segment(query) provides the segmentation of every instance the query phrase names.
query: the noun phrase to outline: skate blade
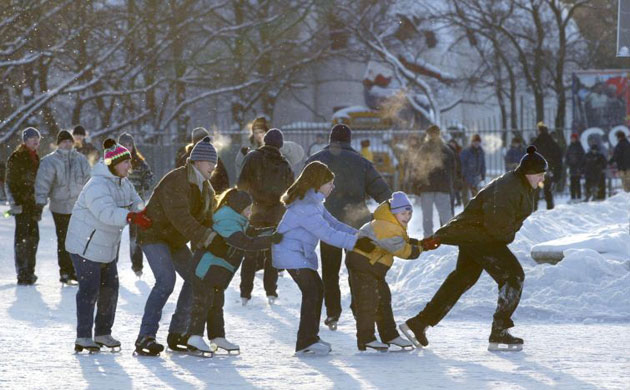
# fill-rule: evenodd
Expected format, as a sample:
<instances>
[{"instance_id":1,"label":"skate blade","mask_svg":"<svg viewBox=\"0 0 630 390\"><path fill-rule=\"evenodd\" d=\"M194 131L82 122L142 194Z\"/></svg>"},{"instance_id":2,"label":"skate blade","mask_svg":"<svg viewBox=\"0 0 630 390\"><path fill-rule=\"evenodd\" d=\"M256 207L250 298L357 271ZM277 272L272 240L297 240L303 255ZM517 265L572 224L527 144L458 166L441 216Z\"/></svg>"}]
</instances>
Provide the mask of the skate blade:
<instances>
[{"instance_id":1,"label":"skate blade","mask_svg":"<svg viewBox=\"0 0 630 390\"><path fill-rule=\"evenodd\" d=\"M100 348L92 347L85 347L77 345L75 345L74 352L75 350L75 354L82 354L83 351L87 352L89 354L95 354L100 352Z\"/></svg>"},{"instance_id":2,"label":"skate blade","mask_svg":"<svg viewBox=\"0 0 630 390\"><path fill-rule=\"evenodd\" d=\"M297 357L312 357L325 356L329 355L330 352L316 351L309 350L305 351L301 351L295 352L294 356Z\"/></svg>"},{"instance_id":3,"label":"skate blade","mask_svg":"<svg viewBox=\"0 0 630 390\"><path fill-rule=\"evenodd\" d=\"M62 287L71 287L78 286L78 282L74 281L68 282L60 282Z\"/></svg>"},{"instance_id":4,"label":"skate blade","mask_svg":"<svg viewBox=\"0 0 630 390\"><path fill-rule=\"evenodd\" d=\"M154 353L144 351L140 351L136 350L131 354L135 357L158 357L160 356L160 352Z\"/></svg>"},{"instance_id":5,"label":"skate blade","mask_svg":"<svg viewBox=\"0 0 630 390\"><path fill-rule=\"evenodd\" d=\"M121 346L114 346L112 347L104 345L101 345L102 348L108 348L110 353L120 353L121 351Z\"/></svg>"},{"instance_id":6,"label":"skate blade","mask_svg":"<svg viewBox=\"0 0 630 390\"><path fill-rule=\"evenodd\" d=\"M388 344L390 347L388 351L391 352L399 352L412 351L416 348L412 345L406 346L402 346L395 344Z\"/></svg>"},{"instance_id":7,"label":"skate blade","mask_svg":"<svg viewBox=\"0 0 630 390\"><path fill-rule=\"evenodd\" d=\"M494 343L490 343L489 342L488 351L495 352L515 352L522 351L524 345L520 344L508 344Z\"/></svg>"},{"instance_id":8,"label":"skate blade","mask_svg":"<svg viewBox=\"0 0 630 390\"><path fill-rule=\"evenodd\" d=\"M406 323L404 323L399 325L399 329L414 346L418 349L422 349L423 347L413 334L413 333Z\"/></svg>"},{"instance_id":9,"label":"skate blade","mask_svg":"<svg viewBox=\"0 0 630 390\"><path fill-rule=\"evenodd\" d=\"M232 349L218 348L216 351L217 355L220 352L225 352L227 355L232 356L240 355L240 349Z\"/></svg>"},{"instance_id":10,"label":"skate blade","mask_svg":"<svg viewBox=\"0 0 630 390\"><path fill-rule=\"evenodd\" d=\"M361 352L365 352L369 353L371 351L375 351L381 353L383 353L388 352L389 348L385 348L375 347L366 346L362 349L360 349Z\"/></svg>"},{"instance_id":11,"label":"skate blade","mask_svg":"<svg viewBox=\"0 0 630 390\"><path fill-rule=\"evenodd\" d=\"M193 347L189 347L187 354L194 356L206 358L211 358L214 356L214 352L210 351L202 351Z\"/></svg>"}]
</instances>

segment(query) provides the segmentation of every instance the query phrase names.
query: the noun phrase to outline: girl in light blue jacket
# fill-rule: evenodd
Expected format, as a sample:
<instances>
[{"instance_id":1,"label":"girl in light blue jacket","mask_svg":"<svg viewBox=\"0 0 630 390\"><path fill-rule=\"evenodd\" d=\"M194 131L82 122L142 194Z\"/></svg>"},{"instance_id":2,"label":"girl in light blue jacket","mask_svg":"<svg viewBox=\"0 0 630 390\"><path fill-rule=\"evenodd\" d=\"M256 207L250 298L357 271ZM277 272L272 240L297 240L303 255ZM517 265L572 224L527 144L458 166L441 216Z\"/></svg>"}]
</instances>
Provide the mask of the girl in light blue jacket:
<instances>
[{"instance_id":1,"label":"girl in light blue jacket","mask_svg":"<svg viewBox=\"0 0 630 390\"><path fill-rule=\"evenodd\" d=\"M320 240L330 245L349 250L357 247L370 253L375 247L368 238L358 239L358 231L353 228L338 221L325 209L323 202L334 188L334 175L325 164L315 161L306 166L299 177L284 194L282 200L287 209L277 229L283 236L282 242L272 245L273 266L278 269L286 269L301 290L302 295L301 314L296 347L296 354L327 354L331 349L329 344L321 340L318 335L323 298L323 284L318 272L318 260L315 249Z\"/></svg>"}]
</instances>

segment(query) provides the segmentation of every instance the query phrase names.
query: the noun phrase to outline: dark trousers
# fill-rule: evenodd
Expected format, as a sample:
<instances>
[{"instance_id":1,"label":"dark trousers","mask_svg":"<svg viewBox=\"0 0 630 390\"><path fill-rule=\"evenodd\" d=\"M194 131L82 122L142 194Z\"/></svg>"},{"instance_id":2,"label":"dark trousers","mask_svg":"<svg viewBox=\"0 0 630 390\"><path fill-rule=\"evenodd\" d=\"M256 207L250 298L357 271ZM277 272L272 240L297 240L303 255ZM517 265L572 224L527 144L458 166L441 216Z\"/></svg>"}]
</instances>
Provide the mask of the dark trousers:
<instances>
[{"instance_id":1,"label":"dark trousers","mask_svg":"<svg viewBox=\"0 0 630 390\"><path fill-rule=\"evenodd\" d=\"M15 266L18 279L28 278L35 274L36 256L39 240L39 235L38 222L33 212L24 212L15 216L16 227L15 231L14 240Z\"/></svg>"},{"instance_id":2,"label":"dark trousers","mask_svg":"<svg viewBox=\"0 0 630 390\"><path fill-rule=\"evenodd\" d=\"M571 199L581 199L581 188L580 181L581 177L579 176L571 176L570 179L570 189Z\"/></svg>"},{"instance_id":3,"label":"dark trousers","mask_svg":"<svg viewBox=\"0 0 630 390\"><path fill-rule=\"evenodd\" d=\"M142 249L137 240L138 232L139 227L134 224L129 224L130 251L130 257L132 264L132 270L135 272L143 270L143 256Z\"/></svg>"},{"instance_id":4,"label":"dark trousers","mask_svg":"<svg viewBox=\"0 0 630 390\"><path fill-rule=\"evenodd\" d=\"M496 244L486 244L484 245L459 245L459 254L455 270L451 272L431 300L421 312L409 321L416 322L420 321L431 326L438 324L456 303L462 294L475 284L484 269L495 280L499 288L499 294L497 306L494 316L493 328L506 329L514 325L511 318L520 300L524 278L524 272L519 262L506 245Z\"/></svg>"},{"instance_id":5,"label":"dark trousers","mask_svg":"<svg viewBox=\"0 0 630 390\"><path fill-rule=\"evenodd\" d=\"M322 268L322 277L324 289L324 300L326 308L327 317L340 317L342 311L341 302L341 294L339 284L339 274L342 261L343 249L332 246L320 241L320 249Z\"/></svg>"},{"instance_id":6,"label":"dark trousers","mask_svg":"<svg viewBox=\"0 0 630 390\"><path fill-rule=\"evenodd\" d=\"M271 251L265 251L263 252L246 252L242 265L241 272L240 295L243 298L251 299L251 295L253 290L255 274L258 269L264 269L264 275L263 279L264 287L267 296L273 296L277 297L277 290L278 270L272 266Z\"/></svg>"},{"instance_id":7,"label":"dark trousers","mask_svg":"<svg viewBox=\"0 0 630 390\"><path fill-rule=\"evenodd\" d=\"M202 280L195 276L192 283L193 291L193 303L191 315L190 334L203 336L204 326L207 325L207 334L209 339L213 339L219 337L225 337L223 308L224 304L224 289L219 286L214 286L205 279Z\"/></svg>"},{"instance_id":8,"label":"dark trousers","mask_svg":"<svg viewBox=\"0 0 630 390\"><path fill-rule=\"evenodd\" d=\"M288 273L297 284L302 294L300 320L296 345L296 351L306 348L319 340L319 328L323 299L323 283L318 273L311 269L303 268L301 269L289 269Z\"/></svg>"},{"instance_id":9,"label":"dark trousers","mask_svg":"<svg viewBox=\"0 0 630 390\"><path fill-rule=\"evenodd\" d=\"M544 196L546 202L547 210L554 209L553 188L553 182L549 176L545 176L543 184L544 184L543 192ZM538 204L541 190L537 189L535 192L535 200L534 205L535 210L539 209L538 208Z\"/></svg>"},{"instance_id":10,"label":"dark trousers","mask_svg":"<svg viewBox=\"0 0 630 390\"><path fill-rule=\"evenodd\" d=\"M91 338L94 325L94 336L110 335L114 321L118 297L119 283L117 268L117 259L109 263L101 263L88 260L76 254L70 254L76 272L79 285L76 296L77 314L77 338ZM97 308L97 313L94 319L94 312L95 304Z\"/></svg>"},{"instance_id":11,"label":"dark trousers","mask_svg":"<svg viewBox=\"0 0 630 390\"><path fill-rule=\"evenodd\" d=\"M375 323L378 328L379 334L383 343L389 341L399 336L396 326L391 305L391 293L388 284L384 278L379 278L369 273L361 271L348 267L348 271L351 282L351 292L355 309L357 332L357 340L359 344L365 344L375 340Z\"/></svg>"},{"instance_id":12,"label":"dark trousers","mask_svg":"<svg viewBox=\"0 0 630 390\"><path fill-rule=\"evenodd\" d=\"M65 242L71 215L72 214L61 214L52 212L57 238L57 255L60 275L67 275L76 279L76 274L69 254L65 249Z\"/></svg>"}]
</instances>

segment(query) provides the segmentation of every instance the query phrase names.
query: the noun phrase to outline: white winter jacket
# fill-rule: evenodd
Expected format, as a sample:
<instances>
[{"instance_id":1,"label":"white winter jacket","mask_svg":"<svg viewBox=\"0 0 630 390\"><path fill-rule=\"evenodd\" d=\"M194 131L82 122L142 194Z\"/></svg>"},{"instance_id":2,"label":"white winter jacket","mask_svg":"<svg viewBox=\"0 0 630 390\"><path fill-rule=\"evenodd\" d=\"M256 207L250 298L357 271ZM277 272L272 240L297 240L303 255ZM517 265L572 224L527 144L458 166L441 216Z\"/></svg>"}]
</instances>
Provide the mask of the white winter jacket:
<instances>
[{"instance_id":1,"label":"white winter jacket","mask_svg":"<svg viewBox=\"0 0 630 390\"><path fill-rule=\"evenodd\" d=\"M53 212L61 214L71 214L75 203L83 187L90 177L90 172L91 168L86 157L80 153L73 149L69 151L59 149L42 158L37 174L35 185L36 203L44 206L50 197L50 204L49 208Z\"/></svg>"},{"instance_id":2,"label":"white winter jacket","mask_svg":"<svg viewBox=\"0 0 630 390\"><path fill-rule=\"evenodd\" d=\"M131 211L139 211L145 206L128 179L114 176L101 160L93 168L91 178L81 192L72 212L65 244L66 250L70 253L77 254L86 259L97 262L108 263L114 261L117 257L123 228L127 223L127 214Z\"/></svg>"}]
</instances>

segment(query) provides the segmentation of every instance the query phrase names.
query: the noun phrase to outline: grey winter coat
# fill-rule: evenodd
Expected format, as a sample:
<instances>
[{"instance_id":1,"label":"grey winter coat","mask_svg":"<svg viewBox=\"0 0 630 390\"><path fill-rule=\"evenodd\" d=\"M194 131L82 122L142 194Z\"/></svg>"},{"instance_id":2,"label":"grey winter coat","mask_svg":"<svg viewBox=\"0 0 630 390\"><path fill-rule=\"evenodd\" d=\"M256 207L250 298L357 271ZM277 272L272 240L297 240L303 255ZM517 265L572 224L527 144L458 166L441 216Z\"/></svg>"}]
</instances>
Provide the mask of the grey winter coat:
<instances>
[{"instance_id":1,"label":"grey winter coat","mask_svg":"<svg viewBox=\"0 0 630 390\"><path fill-rule=\"evenodd\" d=\"M90 178L90 172L91 168L86 157L75 150L67 150L58 149L42 158L36 177L35 187L36 203L40 205L45 205L50 198L50 210L55 213L62 214L71 214L75 203L83 187Z\"/></svg>"},{"instance_id":2,"label":"grey winter coat","mask_svg":"<svg viewBox=\"0 0 630 390\"><path fill-rule=\"evenodd\" d=\"M117 258L122 232L127 222L127 216L130 211L140 211L143 207L143 202L128 179L114 176L101 160L93 168L91 178L81 192L72 212L65 244L67 252L77 254L91 261L103 263L110 263Z\"/></svg>"}]
</instances>

